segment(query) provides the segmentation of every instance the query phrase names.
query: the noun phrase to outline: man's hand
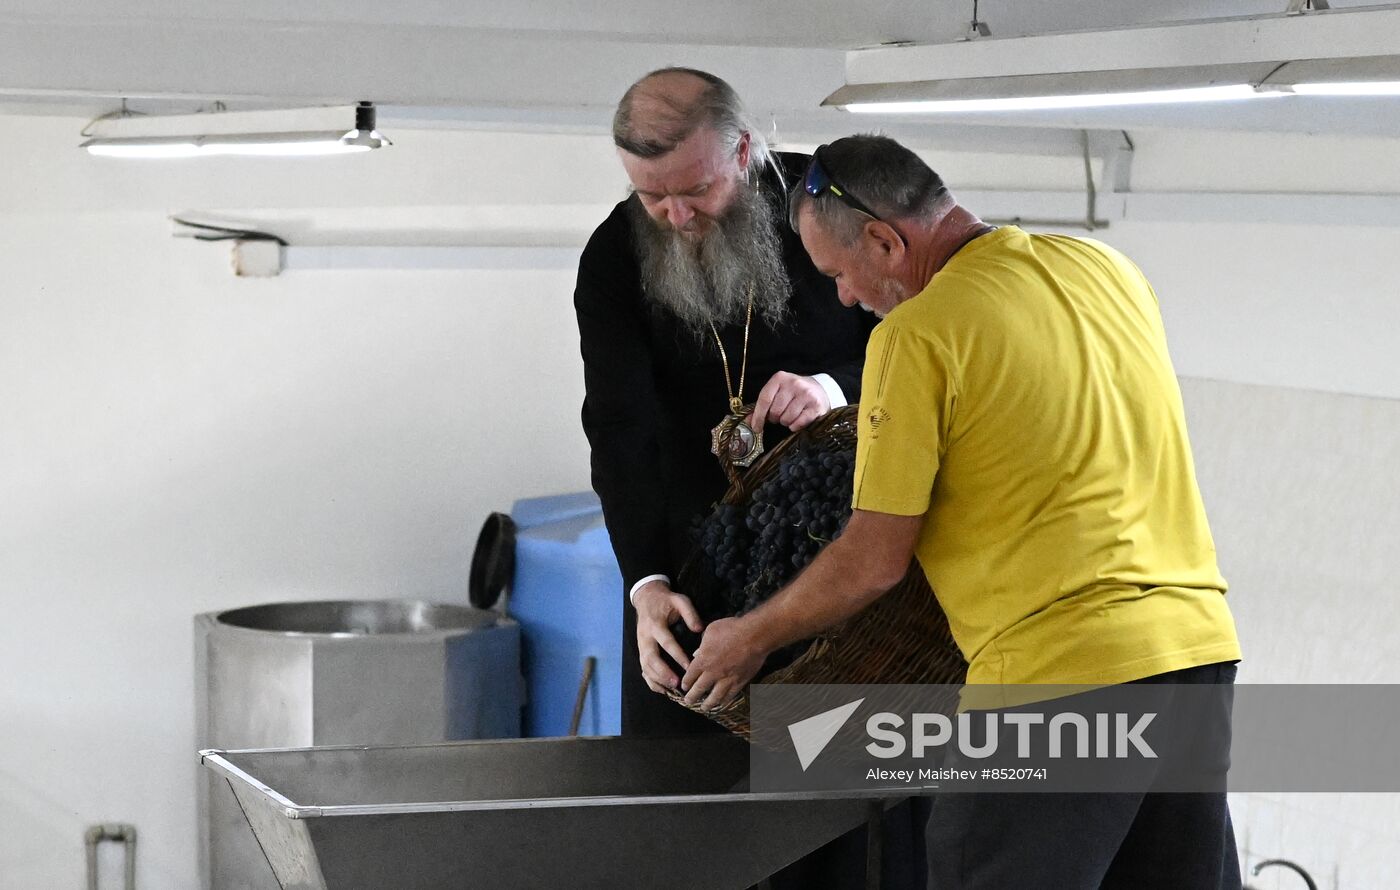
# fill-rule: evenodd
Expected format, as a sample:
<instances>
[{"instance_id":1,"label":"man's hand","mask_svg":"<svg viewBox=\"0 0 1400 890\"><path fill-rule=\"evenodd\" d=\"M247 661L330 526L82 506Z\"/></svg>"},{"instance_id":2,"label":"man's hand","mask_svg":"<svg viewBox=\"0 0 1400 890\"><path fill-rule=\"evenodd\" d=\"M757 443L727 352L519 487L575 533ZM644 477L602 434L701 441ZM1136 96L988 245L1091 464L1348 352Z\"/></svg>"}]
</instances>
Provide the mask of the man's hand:
<instances>
[{"instance_id":1,"label":"man's hand","mask_svg":"<svg viewBox=\"0 0 1400 890\"><path fill-rule=\"evenodd\" d=\"M804 571L767 601L742 617L717 620L709 625L682 681L686 703L712 709L731 701L756 676L768 654L784 646L813 637L860 612L900 581L909 567L924 520L922 515L904 516L855 509L843 534L820 552Z\"/></svg>"},{"instance_id":2,"label":"man's hand","mask_svg":"<svg viewBox=\"0 0 1400 890\"><path fill-rule=\"evenodd\" d=\"M678 679L661 654L663 649L683 670L691 666L690 658L670 630L670 625L680 618L693 632L700 633L705 627L689 598L672 590L666 582L655 579L637 590L632 602L637 612L637 637L642 675L652 692L663 693L677 688Z\"/></svg>"},{"instance_id":3,"label":"man's hand","mask_svg":"<svg viewBox=\"0 0 1400 890\"><path fill-rule=\"evenodd\" d=\"M705 709L713 709L723 706L737 696L762 667L767 653L749 631L749 625L741 618L726 618L710 623L682 682L686 703L692 705L702 702Z\"/></svg>"},{"instance_id":4,"label":"man's hand","mask_svg":"<svg viewBox=\"0 0 1400 890\"><path fill-rule=\"evenodd\" d=\"M759 431L768 422L778 423L795 432L803 428L831 409L830 398L820 383L812 377L798 375L787 372L777 372L767 383L760 392L749 420L750 427Z\"/></svg>"}]
</instances>

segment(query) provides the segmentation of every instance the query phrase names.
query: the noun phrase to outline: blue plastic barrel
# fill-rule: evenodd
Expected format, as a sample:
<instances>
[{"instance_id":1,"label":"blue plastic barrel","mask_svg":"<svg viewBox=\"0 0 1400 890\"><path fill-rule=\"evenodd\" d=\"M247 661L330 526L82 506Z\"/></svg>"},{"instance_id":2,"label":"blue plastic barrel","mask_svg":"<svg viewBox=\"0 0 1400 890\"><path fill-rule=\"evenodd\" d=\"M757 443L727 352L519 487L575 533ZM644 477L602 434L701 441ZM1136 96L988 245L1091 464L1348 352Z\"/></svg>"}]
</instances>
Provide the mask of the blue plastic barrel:
<instances>
[{"instance_id":1,"label":"blue plastic barrel","mask_svg":"<svg viewBox=\"0 0 1400 890\"><path fill-rule=\"evenodd\" d=\"M512 506L511 516L517 526L515 574L506 609L520 623L527 696L523 733L529 738L567 735L588 656L598 659L587 691L579 731L580 735L617 735L621 725L620 693L622 580L607 534L597 496L590 492L520 500Z\"/></svg>"}]
</instances>

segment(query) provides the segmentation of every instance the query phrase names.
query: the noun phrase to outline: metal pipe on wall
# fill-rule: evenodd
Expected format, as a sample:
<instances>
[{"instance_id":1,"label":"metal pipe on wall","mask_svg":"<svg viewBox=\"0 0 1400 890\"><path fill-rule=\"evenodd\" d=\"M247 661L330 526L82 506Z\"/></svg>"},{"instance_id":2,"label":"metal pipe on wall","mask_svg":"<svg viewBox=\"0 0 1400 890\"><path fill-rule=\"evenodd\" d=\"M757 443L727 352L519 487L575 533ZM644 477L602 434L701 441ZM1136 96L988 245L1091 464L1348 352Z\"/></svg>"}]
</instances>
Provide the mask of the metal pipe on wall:
<instances>
[{"instance_id":1,"label":"metal pipe on wall","mask_svg":"<svg viewBox=\"0 0 1400 890\"><path fill-rule=\"evenodd\" d=\"M87 869L87 890L98 890L98 844L104 841L122 842L124 847L124 890L136 890L135 873L137 831L134 825L119 823L106 823L92 826L85 833Z\"/></svg>"}]
</instances>

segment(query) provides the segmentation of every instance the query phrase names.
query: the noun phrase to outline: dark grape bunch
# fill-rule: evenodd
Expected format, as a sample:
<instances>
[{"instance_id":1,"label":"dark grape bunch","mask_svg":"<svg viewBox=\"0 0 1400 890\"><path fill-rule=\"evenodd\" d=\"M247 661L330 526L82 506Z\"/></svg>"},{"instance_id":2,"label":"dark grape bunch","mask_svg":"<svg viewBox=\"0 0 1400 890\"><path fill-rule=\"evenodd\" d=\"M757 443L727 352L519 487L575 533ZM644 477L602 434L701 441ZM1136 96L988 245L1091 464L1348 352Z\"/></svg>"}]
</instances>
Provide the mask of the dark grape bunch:
<instances>
[{"instance_id":1,"label":"dark grape bunch","mask_svg":"<svg viewBox=\"0 0 1400 890\"><path fill-rule=\"evenodd\" d=\"M839 536L849 518L855 450L830 439L811 443L786 455L777 470L755 490L746 505L720 504L700 525L698 546L705 562L718 582L729 614L741 614L761 604L810 563L820 549Z\"/></svg>"}]
</instances>

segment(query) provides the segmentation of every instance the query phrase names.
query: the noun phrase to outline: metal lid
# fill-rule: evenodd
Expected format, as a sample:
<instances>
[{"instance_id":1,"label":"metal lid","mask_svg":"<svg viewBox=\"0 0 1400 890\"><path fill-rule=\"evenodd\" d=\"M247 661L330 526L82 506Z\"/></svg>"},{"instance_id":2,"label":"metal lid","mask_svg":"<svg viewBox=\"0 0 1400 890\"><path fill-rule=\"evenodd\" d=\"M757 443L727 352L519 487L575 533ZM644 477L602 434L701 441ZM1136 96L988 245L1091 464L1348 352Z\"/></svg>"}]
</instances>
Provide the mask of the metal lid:
<instances>
[{"instance_id":1,"label":"metal lid","mask_svg":"<svg viewBox=\"0 0 1400 890\"><path fill-rule=\"evenodd\" d=\"M469 578L469 601L479 609L491 609L502 594L508 591L514 577L516 548L516 525L511 516L497 511L489 515L480 532L472 559Z\"/></svg>"},{"instance_id":2,"label":"metal lid","mask_svg":"<svg viewBox=\"0 0 1400 890\"><path fill-rule=\"evenodd\" d=\"M477 629L494 625L499 617L493 613L464 606L440 604L414 600L353 600L277 603L241 608L218 613L216 620L220 623L253 630L284 633L354 635L426 634Z\"/></svg>"}]
</instances>

